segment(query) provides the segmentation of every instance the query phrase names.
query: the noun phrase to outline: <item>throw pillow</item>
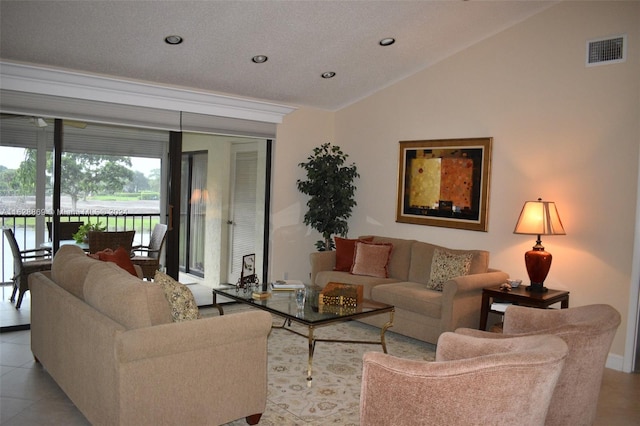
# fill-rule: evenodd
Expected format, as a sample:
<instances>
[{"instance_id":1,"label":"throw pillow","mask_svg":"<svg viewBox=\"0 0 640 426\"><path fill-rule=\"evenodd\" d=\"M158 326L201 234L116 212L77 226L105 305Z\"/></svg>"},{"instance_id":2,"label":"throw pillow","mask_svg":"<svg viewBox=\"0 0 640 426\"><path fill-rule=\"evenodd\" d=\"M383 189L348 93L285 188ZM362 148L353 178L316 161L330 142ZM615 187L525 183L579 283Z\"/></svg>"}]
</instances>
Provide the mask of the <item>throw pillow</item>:
<instances>
[{"instance_id":1,"label":"throw pillow","mask_svg":"<svg viewBox=\"0 0 640 426\"><path fill-rule=\"evenodd\" d=\"M133 264L130 258L130 254L127 250L122 247L120 247L114 251L111 249L106 249L102 251L89 255L91 257L102 261L106 261L116 263L120 268L124 269L133 275L137 277L137 273Z\"/></svg>"},{"instance_id":2,"label":"throw pillow","mask_svg":"<svg viewBox=\"0 0 640 426\"><path fill-rule=\"evenodd\" d=\"M334 237L336 249L336 264L334 268L335 271L339 271L350 272L354 261L355 245L357 241L372 241L374 237L367 237L359 239L347 239L339 237Z\"/></svg>"},{"instance_id":3,"label":"throw pillow","mask_svg":"<svg viewBox=\"0 0 640 426\"><path fill-rule=\"evenodd\" d=\"M388 264L393 245L389 243L371 243L359 241L355 243L355 249L353 265L350 272L355 275L363 275L384 278L388 278Z\"/></svg>"},{"instance_id":4,"label":"throw pillow","mask_svg":"<svg viewBox=\"0 0 640 426\"><path fill-rule=\"evenodd\" d=\"M191 320L200 318L198 307L193 294L187 286L176 281L171 277L162 272L156 271L154 278L154 282L158 284L163 288L165 296L170 306L173 322L178 322Z\"/></svg>"},{"instance_id":5,"label":"throw pillow","mask_svg":"<svg viewBox=\"0 0 640 426\"><path fill-rule=\"evenodd\" d=\"M427 287L432 290L443 291L443 284L447 281L455 277L467 275L469 271L473 254L469 253L456 254L436 248L432 260L430 278Z\"/></svg>"}]
</instances>

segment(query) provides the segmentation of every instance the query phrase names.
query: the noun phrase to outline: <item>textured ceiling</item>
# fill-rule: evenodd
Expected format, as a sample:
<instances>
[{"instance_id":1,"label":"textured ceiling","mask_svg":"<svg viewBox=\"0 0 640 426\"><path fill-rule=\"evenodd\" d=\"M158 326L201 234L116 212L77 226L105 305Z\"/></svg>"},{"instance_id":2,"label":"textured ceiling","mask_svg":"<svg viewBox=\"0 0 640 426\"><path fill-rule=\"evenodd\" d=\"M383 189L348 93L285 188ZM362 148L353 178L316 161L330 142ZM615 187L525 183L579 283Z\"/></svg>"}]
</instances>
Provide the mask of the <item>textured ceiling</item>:
<instances>
[{"instance_id":1,"label":"textured ceiling","mask_svg":"<svg viewBox=\"0 0 640 426\"><path fill-rule=\"evenodd\" d=\"M540 1L187 1L2 1L0 5L0 58L6 61L23 62L257 99L284 104L334 110L344 107L515 24L558 2ZM169 34L180 34L185 40L180 46L169 46L162 41ZM390 47L380 47L377 42L384 37L394 37L398 41ZM258 54L268 55L269 60L261 65L252 63L251 58ZM334 79L323 79L319 76L326 71L335 71Z\"/></svg>"}]
</instances>

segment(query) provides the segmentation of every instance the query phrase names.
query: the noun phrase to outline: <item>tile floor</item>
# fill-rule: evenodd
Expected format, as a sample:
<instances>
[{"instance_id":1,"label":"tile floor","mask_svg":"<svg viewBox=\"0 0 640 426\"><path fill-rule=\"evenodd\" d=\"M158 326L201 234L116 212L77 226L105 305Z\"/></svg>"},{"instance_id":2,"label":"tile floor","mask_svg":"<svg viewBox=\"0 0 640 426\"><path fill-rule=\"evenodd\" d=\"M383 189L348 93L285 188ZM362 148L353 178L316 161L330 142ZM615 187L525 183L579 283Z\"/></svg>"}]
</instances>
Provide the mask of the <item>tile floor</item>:
<instances>
[{"instance_id":1,"label":"tile floor","mask_svg":"<svg viewBox=\"0 0 640 426\"><path fill-rule=\"evenodd\" d=\"M5 426L32 425L90 425L41 366L34 362L30 349L30 330L0 333L0 425ZM595 426L627 426L640 424L640 374L628 374L606 368L603 379ZM5 298L0 303L0 320L28 318L28 309L23 309L21 313L9 312L16 309ZM199 303L203 305L211 303L208 289L194 287L193 292ZM24 308L30 305L25 297Z\"/></svg>"},{"instance_id":2,"label":"tile floor","mask_svg":"<svg viewBox=\"0 0 640 426\"><path fill-rule=\"evenodd\" d=\"M32 425L90 425L87 421L40 365L34 362L30 350L30 330L0 334L0 425L5 426ZM606 368L601 389L596 426L628 426L640 424L640 374L627 374Z\"/></svg>"},{"instance_id":3,"label":"tile floor","mask_svg":"<svg viewBox=\"0 0 640 426\"><path fill-rule=\"evenodd\" d=\"M15 309L15 304L8 301L11 294L12 288L9 284L4 286L0 286L0 330L5 331L7 327L14 327L18 325L22 325L27 326L30 322L30 303L29 292L25 294L20 310Z\"/></svg>"}]
</instances>

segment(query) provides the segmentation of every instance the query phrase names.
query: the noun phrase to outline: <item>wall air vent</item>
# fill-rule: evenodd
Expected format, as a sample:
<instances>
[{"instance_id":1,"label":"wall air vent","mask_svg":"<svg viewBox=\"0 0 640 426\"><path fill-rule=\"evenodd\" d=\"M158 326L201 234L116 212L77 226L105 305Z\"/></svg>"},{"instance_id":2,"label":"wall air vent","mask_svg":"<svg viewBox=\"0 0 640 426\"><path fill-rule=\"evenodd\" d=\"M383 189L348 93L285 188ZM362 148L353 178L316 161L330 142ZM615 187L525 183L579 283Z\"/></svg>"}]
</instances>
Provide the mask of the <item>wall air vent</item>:
<instances>
[{"instance_id":1,"label":"wall air vent","mask_svg":"<svg viewBox=\"0 0 640 426\"><path fill-rule=\"evenodd\" d=\"M627 35L621 35L619 36L590 40L587 43L587 50L586 65L587 67L591 66L616 63L624 62L626 58Z\"/></svg>"}]
</instances>

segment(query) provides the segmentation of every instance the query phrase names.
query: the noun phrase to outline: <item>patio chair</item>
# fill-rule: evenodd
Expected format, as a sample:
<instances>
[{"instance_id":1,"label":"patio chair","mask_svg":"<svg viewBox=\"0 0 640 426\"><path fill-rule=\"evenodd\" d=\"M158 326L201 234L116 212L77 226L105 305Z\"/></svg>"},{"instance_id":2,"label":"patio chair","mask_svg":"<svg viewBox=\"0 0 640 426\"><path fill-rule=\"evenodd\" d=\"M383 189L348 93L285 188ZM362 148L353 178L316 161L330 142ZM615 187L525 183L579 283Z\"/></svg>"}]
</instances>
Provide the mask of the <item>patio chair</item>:
<instances>
[{"instance_id":1,"label":"patio chair","mask_svg":"<svg viewBox=\"0 0 640 426\"><path fill-rule=\"evenodd\" d=\"M13 232L11 228L4 228L3 232L10 246L14 260L13 290L10 299L11 302L15 301L16 294L18 291L18 298L16 304L16 309L20 309L21 304L25 293L29 290L28 279L29 275L36 272L47 271L51 269L51 259L50 250L46 249L36 249L20 250Z\"/></svg>"},{"instance_id":2,"label":"patio chair","mask_svg":"<svg viewBox=\"0 0 640 426\"><path fill-rule=\"evenodd\" d=\"M545 425L550 426L579 425L591 425L595 420L602 378L610 347L621 320L620 314L611 306L604 304L594 304L565 309L539 309L521 306L511 306L507 308L504 317L503 334L486 332L472 329L457 329L456 333L479 337L506 339L535 335L557 335L566 342L569 351L564 367L554 391Z\"/></svg>"},{"instance_id":3,"label":"patio chair","mask_svg":"<svg viewBox=\"0 0 640 426\"><path fill-rule=\"evenodd\" d=\"M80 226L84 225L85 222L79 221L59 222L59 240L72 240L74 235L78 230ZM47 222L48 237L49 241L53 240L53 222Z\"/></svg>"},{"instance_id":4,"label":"patio chair","mask_svg":"<svg viewBox=\"0 0 640 426\"><path fill-rule=\"evenodd\" d=\"M127 252L131 252L135 231L114 231L110 232L104 231L89 231L87 235L89 247L89 253L93 254L106 249L116 250L120 247L123 247Z\"/></svg>"},{"instance_id":5,"label":"patio chair","mask_svg":"<svg viewBox=\"0 0 640 426\"><path fill-rule=\"evenodd\" d=\"M435 362L405 359L377 352L368 352L364 354L360 404L360 420L363 425L398 426L422 424L459 426L478 425L543 425L552 395L569 349L560 337L546 335L521 337L516 340L477 338L445 331L438 339Z\"/></svg>"},{"instance_id":6,"label":"patio chair","mask_svg":"<svg viewBox=\"0 0 640 426\"><path fill-rule=\"evenodd\" d=\"M131 259L134 265L139 265L142 269L144 278L151 280L154 278L156 272L159 268L160 257L166 237L167 228L167 224L156 224L152 232L149 244L148 246L138 245L131 248L134 255Z\"/></svg>"}]
</instances>

